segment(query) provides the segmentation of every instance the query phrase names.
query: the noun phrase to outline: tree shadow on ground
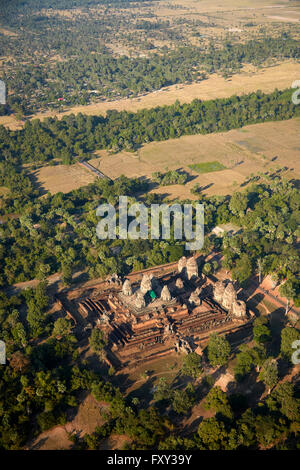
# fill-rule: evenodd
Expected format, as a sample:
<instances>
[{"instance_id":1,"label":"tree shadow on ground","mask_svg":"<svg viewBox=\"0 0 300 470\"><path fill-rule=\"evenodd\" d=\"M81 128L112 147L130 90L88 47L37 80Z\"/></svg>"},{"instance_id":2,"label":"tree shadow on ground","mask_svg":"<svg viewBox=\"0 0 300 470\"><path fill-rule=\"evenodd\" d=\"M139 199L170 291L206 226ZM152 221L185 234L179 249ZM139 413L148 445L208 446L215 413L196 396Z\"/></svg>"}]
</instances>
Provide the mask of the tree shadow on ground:
<instances>
[{"instance_id":1,"label":"tree shadow on ground","mask_svg":"<svg viewBox=\"0 0 300 470\"><path fill-rule=\"evenodd\" d=\"M282 307L275 309L269 316L270 320L270 326L272 337L272 342L270 348L270 349L272 353L275 357L279 355L280 351L281 343L281 332L285 325L286 322L285 309Z\"/></svg>"},{"instance_id":2,"label":"tree shadow on ground","mask_svg":"<svg viewBox=\"0 0 300 470\"><path fill-rule=\"evenodd\" d=\"M283 358L279 358L277 361L278 369L278 373L279 377L284 377L288 375L292 371L293 367L293 365Z\"/></svg>"},{"instance_id":3,"label":"tree shadow on ground","mask_svg":"<svg viewBox=\"0 0 300 470\"><path fill-rule=\"evenodd\" d=\"M84 390L85 391L81 391L77 397L77 405L74 407L68 407L66 411L66 414L67 422L72 422L75 418L78 413L79 406L82 404L90 393L90 391Z\"/></svg>"},{"instance_id":4,"label":"tree shadow on ground","mask_svg":"<svg viewBox=\"0 0 300 470\"><path fill-rule=\"evenodd\" d=\"M247 300L248 299L252 296L259 286L260 285L258 276L253 276L245 283L245 287L244 288L240 290L239 295L243 300Z\"/></svg>"},{"instance_id":5,"label":"tree shadow on ground","mask_svg":"<svg viewBox=\"0 0 300 470\"><path fill-rule=\"evenodd\" d=\"M36 443L36 444L30 447L30 450L37 450L41 449L41 448L45 443L46 441L47 443L48 437L46 437L41 439Z\"/></svg>"},{"instance_id":6,"label":"tree shadow on ground","mask_svg":"<svg viewBox=\"0 0 300 470\"><path fill-rule=\"evenodd\" d=\"M83 272L77 275L73 275L72 282L72 286L78 284L80 284L86 282L90 280L89 276L87 272Z\"/></svg>"},{"instance_id":7,"label":"tree shadow on ground","mask_svg":"<svg viewBox=\"0 0 300 470\"><path fill-rule=\"evenodd\" d=\"M249 328L245 328L233 332L229 332L226 336L226 338L229 342L231 346L231 353L237 353L239 349L239 348L242 344L247 343L252 340L253 336L252 329L250 326Z\"/></svg>"},{"instance_id":8,"label":"tree shadow on ground","mask_svg":"<svg viewBox=\"0 0 300 470\"><path fill-rule=\"evenodd\" d=\"M42 196L48 193L48 190L46 190L42 183L38 180L37 174L38 170L35 170L35 171L28 173L28 176L35 189L37 189L39 192L40 196Z\"/></svg>"},{"instance_id":9,"label":"tree shadow on ground","mask_svg":"<svg viewBox=\"0 0 300 470\"><path fill-rule=\"evenodd\" d=\"M109 375L108 374L108 366L101 359L96 353L94 353L84 358L87 364L87 369L91 369L95 372L105 376Z\"/></svg>"},{"instance_id":10,"label":"tree shadow on ground","mask_svg":"<svg viewBox=\"0 0 300 470\"><path fill-rule=\"evenodd\" d=\"M256 293L250 300L247 301L248 305L253 312L256 316L260 316L260 312L257 307L263 300L265 298L264 294L260 293Z\"/></svg>"},{"instance_id":11,"label":"tree shadow on ground","mask_svg":"<svg viewBox=\"0 0 300 470\"><path fill-rule=\"evenodd\" d=\"M153 398L153 394L154 388L155 377L149 377L141 386L133 390L128 394L128 398L129 400L135 397L139 398L141 406L142 405L147 406Z\"/></svg>"},{"instance_id":12,"label":"tree shadow on ground","mask_svg":"<svg viewBox=\"0 0 300 470\"><path fill-rule=\"evenodd\" d=\"M265 391L265 386L262 381L257 381L258 374L256 370L252 370L251 373L246 376L243 380L239 381L233 381L229 382L227 386L227 390L229 394L242 395L247 397L250 408L256 405L260 401L261 397Z\"/></svg>"},{"instance_id":13,"label":"tree shadow on ground","mask_svg":"<svg viewBox=\"0 0 300 470\"><path fill-rule=\"evenodd\" d=\"M111 376L109 380L114 386L119 387L122 392L122 393L127 391L126 390L132 386L135 382L134 381L129 379L130 375L127 373L119 373Z\"/></svg>"}]
</instances>

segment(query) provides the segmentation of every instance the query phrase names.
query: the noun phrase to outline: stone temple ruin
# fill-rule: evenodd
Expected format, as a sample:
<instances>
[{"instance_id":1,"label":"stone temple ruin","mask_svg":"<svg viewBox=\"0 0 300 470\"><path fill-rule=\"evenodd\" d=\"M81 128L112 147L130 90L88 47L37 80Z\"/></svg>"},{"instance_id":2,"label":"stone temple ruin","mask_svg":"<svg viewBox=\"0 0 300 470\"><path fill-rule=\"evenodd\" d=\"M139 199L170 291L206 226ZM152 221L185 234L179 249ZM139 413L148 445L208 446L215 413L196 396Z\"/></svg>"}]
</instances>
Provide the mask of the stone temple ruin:
<instances>
[{"instance_id":1,"label":"stone temple ruin","mask_svg":"<svg viewBox=\"0 0 300 470\"><path fill-rule=\"evenodd\" d=\"M222 281L218 281L214 286L213 292L214 294L214 300L220 304L228 313L233 319L239 319L243 320L243 319L247 318L246 303L241 300L237 300L237 294L232 283L228 282L226 287Z\"/></svg>"},{"instance_id":2,"label":"stone temple ruin","mask_svg":"<svg viewBox=\"0 0 300 470\"><path fill-rule=\"evenodd\" d=\"M140 362L160 357L175 351L186 353L196 350L203 339L207 339L212 331L223 332L234 331L248 324L251 319L251 313L247 311L245 302L237 299L237 294L232 282L219 281L214 284L207 278L198 274L198 263L195 257L186 258L182 257L173 271L156 275L157 267L129 275L127 279L114 278L109 284L109 288L101 291L96 290L76 300L77 313L85 325L84 329L99 328L103 331L107 339L106 354L107 360L116 367L136 365Z\"/></svg>"}]
</instances>

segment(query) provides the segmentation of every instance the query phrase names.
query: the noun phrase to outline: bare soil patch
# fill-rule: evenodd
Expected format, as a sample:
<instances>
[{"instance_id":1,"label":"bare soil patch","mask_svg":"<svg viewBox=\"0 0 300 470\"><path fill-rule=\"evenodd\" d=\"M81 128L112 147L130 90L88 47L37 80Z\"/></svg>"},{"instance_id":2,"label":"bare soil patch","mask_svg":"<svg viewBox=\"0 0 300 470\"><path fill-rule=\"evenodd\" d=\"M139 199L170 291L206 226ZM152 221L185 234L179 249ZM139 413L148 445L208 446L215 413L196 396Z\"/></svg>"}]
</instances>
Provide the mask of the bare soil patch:
<instances>
[{"instance_id":1,"label":"bare soil patch","mask_svg":"<svg viewBox=\"0 0 300 470\"><path fill-rule=\"evenodd\" d=\"M234 381L235 380L233 375L229 372L227 370L227 372L221 375L215 383L215 386L219 386L225 393L227 390L227 388L229 383Z\"/></svg>"},{"instance_id":2,"label":"bare soil patch","mask_svg":"<svg viewBox=\"0 0 300 470\"><path fill-rule=\"evenodd\" d=\"M42 433L27 446L31 450L57 450L70 449L73 444L69 439L67 433L76 433L78 437L82 437L86 434L94 433L95 427L104 424L104 420L101 415L101 409L105 408L105 404L97 402L92 395L87 395L79 406L78 410L75 416L63 426L58 426Z\"/></svg>"},{"instance_id":3,"label":"bare soil patch","mask_svg":"<svg viewBox=\"0 0 300 470\"><path fill-rule=\"evenodd\" d=\"M99 450L118 450L116 449L122 450L125 443L131 443L132 441L128 436L124 435L120 435L112 434L109 438L105 439L101 442L99 446Z\"/></svg>"}]
</instances>

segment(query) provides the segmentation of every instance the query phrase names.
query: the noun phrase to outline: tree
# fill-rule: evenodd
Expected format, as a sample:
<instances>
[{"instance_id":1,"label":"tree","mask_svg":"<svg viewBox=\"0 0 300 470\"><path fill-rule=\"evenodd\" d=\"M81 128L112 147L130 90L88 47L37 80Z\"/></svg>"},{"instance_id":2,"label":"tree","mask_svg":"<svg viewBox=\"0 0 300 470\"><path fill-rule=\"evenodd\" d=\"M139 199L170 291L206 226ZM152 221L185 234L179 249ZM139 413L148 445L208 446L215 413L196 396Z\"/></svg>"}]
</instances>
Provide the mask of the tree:
<instances>
[{"instance_id":1,"label":"tree","mask_svg":"<svg viewBox=\"0 0 300 470\"><path fill-rule=\"evenodd\" d=\"M242 345L240 348L241 352L239 352L236 356L236 363L234 368L234 372L236 380L241 381L244 377L245 375L250 373L253 366L254 365L252 352L248 345Z\"/></svg>"},{"instance_id":2,"label":"tree","mask_svg":"<svg viewBox=\"0 0 300 470\"><path fill-rule=\"evenodd\" d=\"M184 443L183 439L178 436L170 435L164 441L160 441L158 448L158 450L162 451L163 450L180 450L185 449Z\"/></svg>"},{"instance_id":3,"label":"tree","mask_svg":"<svg viewBox=\"0 0 300 470\"><path fill-rule=\"evenodd\" d=\"M215 417L211 417L213 418L204 419L200 424L198 428L198 435L203 446L204 447L200 447L204 449L215 450L219 450L228 448L228 435L225 428L225 424L221 421L220 421Z\"/></svg>"},{"instance_id":4,"label":"tree","mask_svg":"<svg viewBox=\"0 0 300 470\"><path fill-rule=\"evenodd\" d=\"M13 354L12 355L10 360L9 363L15 372L19 372L24 373L28 369L30 362L28 358L20 351L18 351Z\"/></svg>"},{"instance_id":5,"label":"tree","mask_svg":"<svg viewBox=\"0 0 300 470\"><path fill-rule=\"evenodd\" d=\"M283 430L282 422L278 421L277 419L272 416L262 416L260 415L255 418L255 429L256 439L258 443L265 447L267 447L271 445L278 439L281 434Z\"/></svg>"},{"instance_id":6,"label":"tree","mask_svg":"<svg viewBox=\"0 0 300 470\"><path fill-rule=\"evenodd\" d=\"M238 420L237 425L238 432L241 444L246 447L255 446L256 442L255 415L251 409L247 409L242 415L240 419Z\"/></svg>"},{"instance_id":7,"label":"tree","mask_svg":"<svg viewBox=\"0 0 300 470\"><path fill-rule=\"evenodd\" d=\"M100 329L96 328L95 327L92 331L89 341L90 347L91 347L93 351L98 352L102 351L107 342L104 336L104 334Z\"/></svg>"},{"instance_id":8,"label":"tree","mask_svg":"<svg viewBox=\"0 0 300 470\"><path fill-rule=\"evenodd\" d=\"M187 386L185 390L175 390L173 393L172 402L172 406L175 412L179 414L187 414L187 413L194 404L195 402L195 396L194 398L195 393L193 388L191 384L189 385L191 386Z\"/></svg>"},{"instance_id":9,"label":"tree","mask_svg":"<svg viewBox=\"0 0 300 470\"><path fill-rule=\"evenodd\" d=\"M242 254L240 258L236 261L235 265L232 271L232 275L233 279L237 280L241 285L246 281L248 280L251 275L252 271L252 266L251 261L248 255L246 254Z\"/></svg>"},{"instance_id":10,"label":"tree","mask_svg":"<svg viewBox=\"0 0 300 470\"><path fill-rule=\"evenodd\" d=\"M271 340L271 332L267 325L268 325L268 320L265 316L261 316L257 318L254 320L253 333L254 339L257 343L262 344Z\"/></svg>"},{"instance_id":11,"label":"tree","mask_svg":"<svg viewBox=\"0 0 300 470\"><path fill-rule=\"evenodd\" d=\"M292 346L295 341L300 340L300 333L298 329L291 327L286 327L282 329L281 334L281 354L282 354L284 358L290 362L292 361L292 356L295 351Z\"/></svg>"},{"instance_id":12,"label":"tree","mask_svg":"<svg viewBox=\"0 0 300 470\"><path fill-rule=\"evenodd\" d=\"M193 352L188 354L184 357L184 358L181 370L183 374L185 374L195 379L199 377L202 373L203 371L202 362L202 358L197 353Z\"/></svg>"},{"instance_id":13,"label":"tree","mask_svg":"<svg viewBox=\"0 0 300 470\"><path fill-rule=\"evenodd\" d=\"M208 410L211 409L215 410L218 414L222 417L228 418L229 420L233 419L233 413L227 397L226 393L222 391L221 387L216 386L211 389L206 398L204 404L204 408Z\"/></svg>"},{"instance_id":14,"label":"tree","mask_svg":"<svg viewBox=\"0 0 300 470\"><path fill-rule=\"evenodd\" d=\"M239 215L241 217L243 216L247 207L248 201L248 197L246 193L236 192L235 192L231 198L229 205L229 207L233 214Z\"/></svg>"},{"instance_id":15,"label":"tree","mask_svg":"<svg viewBox=\"0 0 300 470\"><path fill-rule=\"evenodd\" d=\"M296 298L296 291L292 282L292 281L289 280L287 281L279 287L279 291L280 295L286 298L287 300L286 310L285 314L287 314L288 313L290 300L292 300L295 296Z\"/></svg>"},{"instance_id":16,"label":"tree","mask_svg":"<svg viewBox=\"0 0 300 470\"><path fill-rule=\"evenodd\" d=\"M272 358L268 358L263 365L263 366L259 375L260 380L262 380L268 388L268 394L270 394L271 390L276 384L278 381L278 368L277 361Z\"/></svg>"},{"instance_id":17,"label":"tree","mask_svg":"<svg viewBox=\"0 0 300 470\"><path fill-rule=\"evenodd\" d=\"M27 340L25 328L21 322L17 322L12 329L12 333L14 340L24 348L26 347L28 343Z\"/></svg>"},{"instance_id":18,"label":"tree","mask_svg":"<svg viewBox=\"0 0 300 470\"><path fill-rule=\"evenodd\" d=\"M262 280L262 276L263 262L261 258L258 258L257 262L257 266L259 277L259 284L261 284Z\"/></svg>"},{"instance_id":19,"label":"tree","mask_svg":"<svg viewBox=\"0 0 300 470\"><path fill-rule=\"evenodd\" d=\"M52 333L53 336L59 336L61 337L66 336L70 334L71 328L70 320L69 320L66 318L59 318L55 321Z\"/></svg>"},{"instance_id":20,"label":"tree","mask_svg":"<svg viewBox=\"0 0 300 470\"><path fill-rule=\"evenodd\" d=\"M254 347L251 351L252 356L254 365L256 366L256 371L259 372L261 367L266 359L267 357L267 355L266 350L264 346L260 344L260 345Z\"/></svg>"},{"instance_id":21,"label":"tree","mask_svg":"<svg viewBox=\"0 0 300 470\"><path fill-rule=\"evenodd\" d=\"M211 274L212 270L212 267L210 263L205 263L202 269L202 272L206 275L207 275Z\"/></svg>"},{"instance_id":22,"label":"tree","mask_svg":"<svg viewBox=\"0 0 300 470\"><path fill-rule=\"evenodd\" d=\"M27 304L28 308L27 319L32 335L37 336L41 334L43 332L43 328L45 323L45 319L43 313L38 307L35 302L34 299L30 299L28 303Z\"/></svg>"},{"instance_id":23,"label":"tree","mask_svg":"<svg viewBox=\"0 0 300 470\"><path fill-rule=\"evenodd\" d=\"M224 337L214 333L209 337L208 350L208 358L210 363L213 367L220 366L227 364L230 355L231 349L229 342Z\"/></svg>"},{"instance_id":24,"label":"tree","mask_svg":"<svg viewBox=\"0 0 300 470\"><path fill-rule=\"evenodd\" d=\"M62 264L62 280L63 284L67 286L71 285L72 281L72 267L70 263L66 263L66 262Z\"/></svg>"},{"instance_id":25,"label":"tree","mask_svg":"<svg viewBox=\"0 0 300 470\"><path fill-rule=\"evenodd\" d=\"M39 279L44 280L49 276L51 269L49 264L47 264L41 263L38 268L38 273L37 271L36 277Z\"/></svg>"},{"instance_id":26,"label":"tree","mask_svg":"<svg viewBox=\"0 0 300 470\"><path fill-rule=\"evenodd\" d=\"M154 400L156 401L167 400L171 400L172 396L172 390L170 386L167 382L165 377L161 377L157 384L156 389L154 393Z\"/></svg>"},{"instance_id":27,"label":"tree","mask_svg":"<svg viewBox=\"0 0 300 470\"><path fill-rule=\"evenodd\" d=\"M289 420L294 421L300 421L300 399L295 397L294 394L295 393L293 385L289 382L286 381L278 385L271 395L274 400L279 404L281 413L286 416Z\"/></svg>"}]
</instances>

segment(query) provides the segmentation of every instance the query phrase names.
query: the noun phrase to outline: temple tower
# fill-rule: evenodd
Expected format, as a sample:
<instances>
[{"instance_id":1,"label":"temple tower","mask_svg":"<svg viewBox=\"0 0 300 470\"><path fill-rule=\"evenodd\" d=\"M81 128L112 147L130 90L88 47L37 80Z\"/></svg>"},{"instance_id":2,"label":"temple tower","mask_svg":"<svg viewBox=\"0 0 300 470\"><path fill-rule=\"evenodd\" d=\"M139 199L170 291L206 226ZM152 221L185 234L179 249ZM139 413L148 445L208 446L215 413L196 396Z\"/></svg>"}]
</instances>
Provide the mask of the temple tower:
<instances>
[{"instance_id":1,"label":"temple tower","mask_svg":"<svg viewBox=\"0 0 300 470\"><path fill-rule=\"evenodd\" d=\"M126 279L123 284L122 289L123 294L127 296L131 296L132 294L132 289L130 281L127 279Z\"/></svg>"},{"instance_id":2,"label":"temple tower","mask_svg":"<svg viewBox=\"0 0 300 470\"><path fill-rule=\"evenodd\" d=\"M230 311L234 302L236 301L237 297L237 296L236 292L232 283L231 282L226 286L223 297L222 305L226 310Z\"/></svg>"},{"instance_id":3,"label":"temple tower","mask_svg":"<svg viewBox=\"0 0 300 470\"><path fill-rule=\"evenodd\" d=\"M220 304L222 304L225 288L225 286L223 282L221 281L217 281L214 286L213 293L214 300Z\"/></svg>"},{"instance_id":4,"label":"temple tower","mask_svg":"<svg viewBox=\"0 0 300 470\"><path fill-rule=\"evenodd\" d=\"M168 287L165 285L162 290L161 293L161 299L166 302L169 302L171 299L171 295Z\"/></svg>"},{"instance_id":5,"label":"temple tower","mask_svg":"<svg viewBox=\"0 0 300 470\"><path fill-rule=\"evenodd\" d=\"M186 265L187 277L189 280L193 278L194 277L198 277L198 266L195 258L193 257L192 257L188 259Z\"/></svg>"}]
</instances>

